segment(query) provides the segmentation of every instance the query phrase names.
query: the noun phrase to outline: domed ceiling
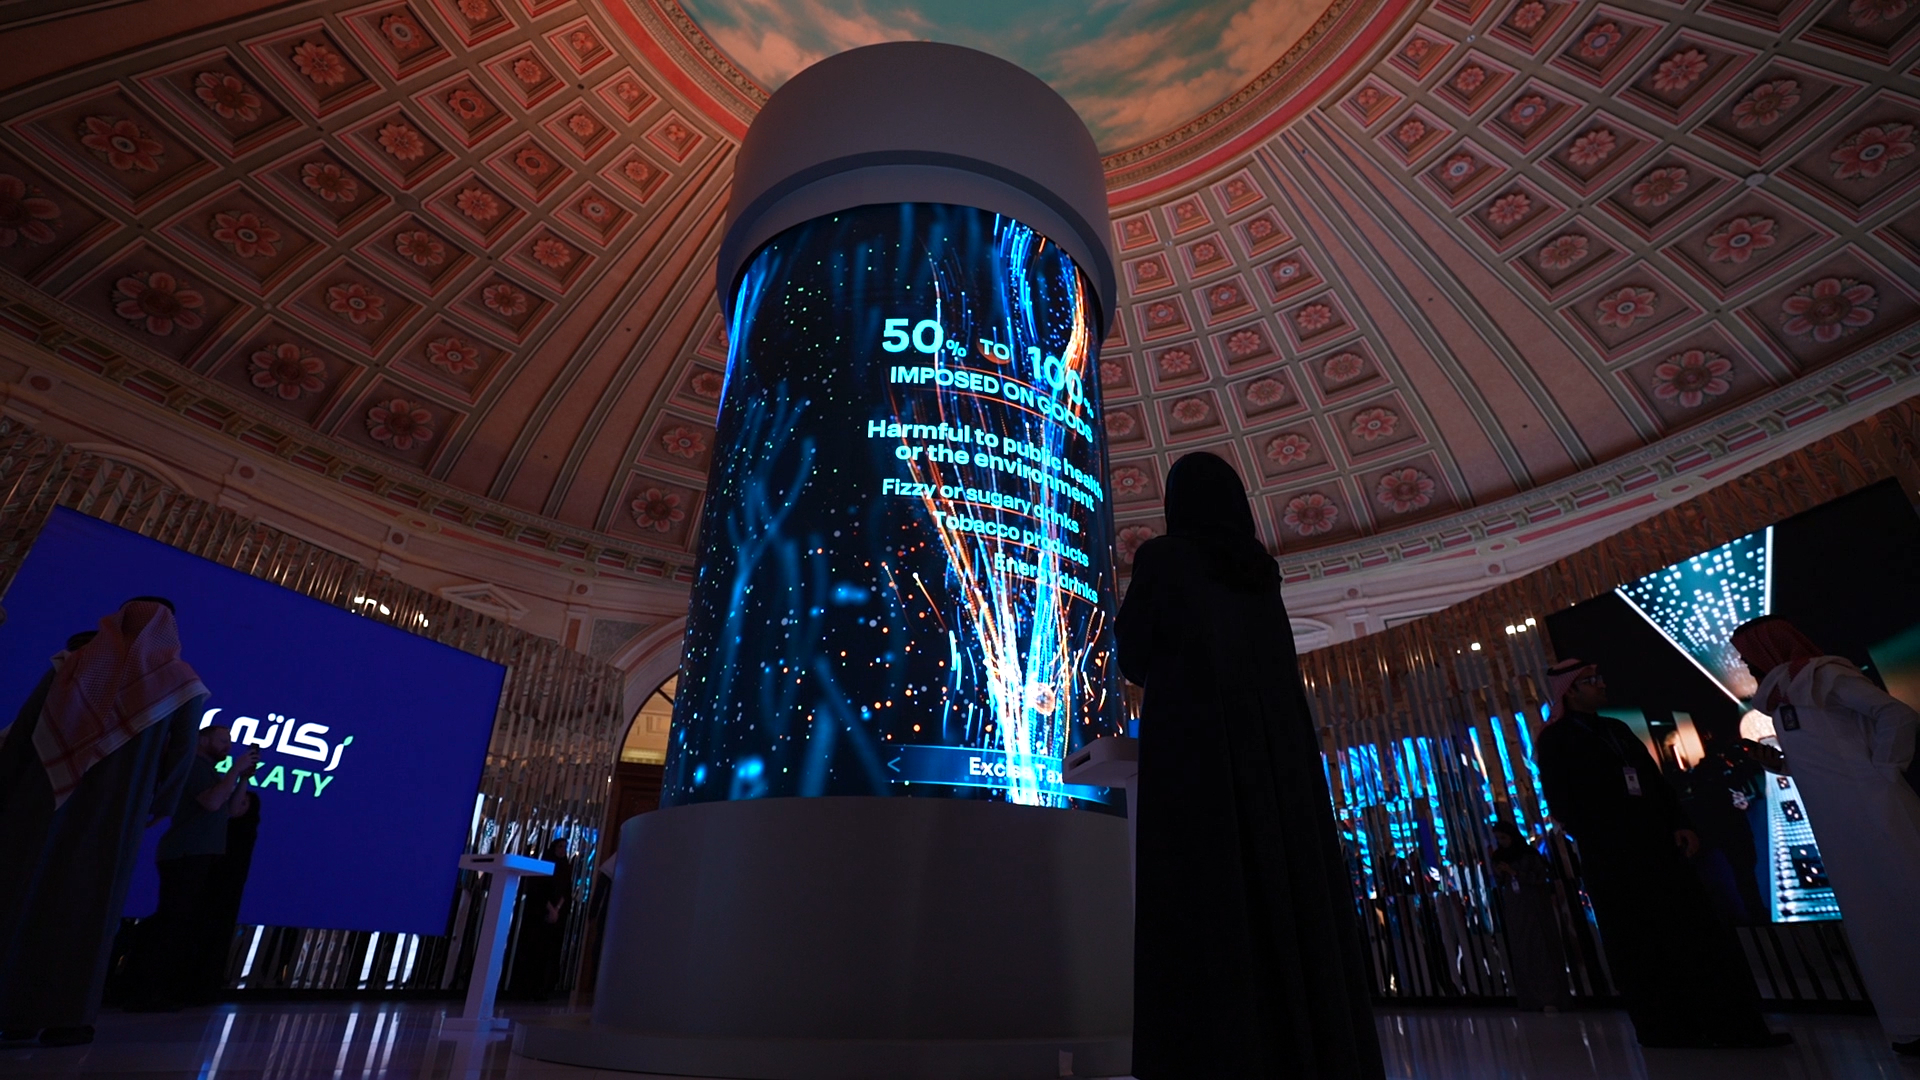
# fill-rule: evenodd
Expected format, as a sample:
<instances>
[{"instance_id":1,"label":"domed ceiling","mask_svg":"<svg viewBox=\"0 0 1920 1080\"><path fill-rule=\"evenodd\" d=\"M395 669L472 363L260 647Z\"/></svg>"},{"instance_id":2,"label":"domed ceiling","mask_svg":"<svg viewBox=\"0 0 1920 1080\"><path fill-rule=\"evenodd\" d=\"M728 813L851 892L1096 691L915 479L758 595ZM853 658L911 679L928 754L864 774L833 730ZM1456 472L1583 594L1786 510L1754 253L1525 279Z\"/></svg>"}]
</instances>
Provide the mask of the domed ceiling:
<instances>
[{"instance_id":1,"label":"domed ceiling","mask_svg":"<svg viewBox=\"0 0 1920 1080\"><path fill-rule=\"evenodd\" d=\"M1045 79L1077 108L1103 149L1122 149L1148 141L1206 112L1255 79L1307 33L1328 7L1322 0L1158 0L1097 4L1064 0L962 0L867 4L852 0L812 0L796 4L770 0L690 0L685 9L727 56L770 92L806 66L836 52L887 40L932 40L967 46L998 55Z\"/></svg>"},{"instance_id":2,"label":"domed ceiling","mask_svg":"<svg viewBox=\"0 0 1920 1080\"><path fill-rule=\"evenodd\" d=\"M712 277L733 152L765 89L814 53L903 33L982 44L1049 75L1098 126L1108 163L1123 300L1102 364L1123 558L1159 525L1159 485L1173 457L1205 447L1238 464L1292 581L1453 559L1629 512L1727 476L1817 423L1911 393L1920 302L1919 5L1909 0L1341 0L1318 10L1289 3L1094 5L784 5L745 0L414 0L196 5L147 0L64 15L52 4L6 7L0 89L0 329L59 358L64 372L387 514L546 567L636 581L688 578L725 346Z\"/></svg>"}]
</instances>

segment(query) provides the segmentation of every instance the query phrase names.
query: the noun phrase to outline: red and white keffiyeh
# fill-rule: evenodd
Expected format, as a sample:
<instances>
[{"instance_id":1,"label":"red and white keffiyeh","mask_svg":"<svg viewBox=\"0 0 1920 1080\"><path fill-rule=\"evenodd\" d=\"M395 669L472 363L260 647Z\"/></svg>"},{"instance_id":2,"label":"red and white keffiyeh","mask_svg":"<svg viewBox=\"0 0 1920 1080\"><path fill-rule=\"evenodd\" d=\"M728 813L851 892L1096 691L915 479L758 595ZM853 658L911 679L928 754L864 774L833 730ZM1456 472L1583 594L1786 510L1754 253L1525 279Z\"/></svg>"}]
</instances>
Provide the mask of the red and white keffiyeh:
<instances>
[{"instance_id":1,"label":"red and white keffiyeh","mask_svg":"<svg viewBox=\"0 0 1920 1080\"><path fill-rule=\"evenodd\" d=\"M208 691L193 669L182 659L177 625L172 611L163 604L146 600L130 602L101 620L96 638L66 656L55 676L34 734L34 745L50 779L57 809L72 794L87 770L146 729Z\"/></svg>"},{"instance_id":2,"label":"red and white keffiyeh","mask_svg":"<svg viewBox=\"0 0 1920 1080\"><path fill-rule=\"evenodd\" d=\"M1825 655L1819 646L1785 618L1778 616L1764 616L1738 626L1729 640L1757 679L1784 665L1788 670L1787 679L1797 676L1808 663ZM1762 711L1772 713L1784 699L1785 680L1780 680L1767 702L1757 704Z\"/></svg>"}]
</instances>

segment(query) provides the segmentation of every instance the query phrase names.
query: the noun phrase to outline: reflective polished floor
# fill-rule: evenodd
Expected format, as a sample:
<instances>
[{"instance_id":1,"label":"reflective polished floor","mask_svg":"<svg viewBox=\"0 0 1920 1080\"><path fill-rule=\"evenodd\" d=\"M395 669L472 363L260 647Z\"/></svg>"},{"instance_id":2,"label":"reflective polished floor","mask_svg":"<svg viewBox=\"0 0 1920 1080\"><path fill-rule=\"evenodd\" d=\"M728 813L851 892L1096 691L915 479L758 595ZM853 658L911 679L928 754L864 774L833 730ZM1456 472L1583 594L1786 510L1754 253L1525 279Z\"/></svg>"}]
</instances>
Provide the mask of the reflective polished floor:
<instances>
[{"instance_id":1,"label":"reflective polished floor","mask_svg":"<svg viewBox=\"0 0 1920 1080\"><path fill-rule=\"evenodd\" d=\"M0 1077L123 1077L129 1080L307 1080L404 1080L560 1080L577 1077L637 1077L539 1062L513 1056L505 1039L437 1037L437 1019L445 1003L254 1003L205 1008L169 1015L103 1014L94 1045L59 1049L19 1046L0 1047ZM1781 1049L1742 1051L1641 1051L1623 1013L1599 1011L1546 1016L1501 1010L1395 1008L1379 1013L1389 1077L1399 1080L1586 1080L1599 1077L1629 1080L1920 1080L1920 1059L1895 1057L1871 1017L1799 1015L1774 1016L1774 1026L1794 1032L1796 1044ZM551 1011L522 1007L510 1016Z\"/></svg>"}]
</instances>

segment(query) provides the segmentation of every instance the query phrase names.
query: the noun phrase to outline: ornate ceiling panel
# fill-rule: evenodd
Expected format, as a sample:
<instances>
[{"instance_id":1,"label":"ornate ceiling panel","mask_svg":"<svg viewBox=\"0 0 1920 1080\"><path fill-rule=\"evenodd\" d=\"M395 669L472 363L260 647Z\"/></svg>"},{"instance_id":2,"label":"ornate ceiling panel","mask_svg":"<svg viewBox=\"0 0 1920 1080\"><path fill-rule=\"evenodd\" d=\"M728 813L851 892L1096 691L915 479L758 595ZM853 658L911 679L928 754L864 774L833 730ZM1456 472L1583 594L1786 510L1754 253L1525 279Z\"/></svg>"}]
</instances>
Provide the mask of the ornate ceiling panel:
<instances>
[{"instance_id":1,"label":"ornate ceiling panel","mask_svg":"<svg viewBox=\"0 0 1920 1080\"><path fill-rule=\"evenodd\" d=\"M575 554L609 548L612 563L669 571L647 548L684 552L696 508L715 390L704 380L652 372L647 359L695 344L712 302L710 238L722 210L732 142L663 78L604 14L572 3L510 6L485 0L286 6L22 89L10 99L0 140L0 193L13 224L0 233L0 266L11 272L24 326L59 319L79 361L289 461L534 547Z\"/></svg>"},{"instance_id":2,"label":"ornate ceiling panel","mask_svg":"<svg viewBox=\"0 0 1920 1080\"><path fill-rule=\"evenodd\" d=\"M1920 179L1911 48L1920 37L1920 7L1847 0L1766 16L1724 5L1431 4L1364 70L1253 153L1247 167L1116 209L1115 234L1132 300L1104 357L1124 554L1162 526L1154 515L1166 466L1189 446L1223 453L1259 486L1266 528L1285 556L1319 547L1315 559L1283 559L1295 579L1429 554L1455 542L1573 513L1643 487L1615 476L1644 468L1645 450L1750 422L1757 402L1811 389L1814 372L1909 345L1920 317L1911 190ZM1479 520L1458 511L1503 502L1500 515Z\"/></svg>"},{"instance_id":3,"label":"ornate ceiling panel","mask_svg":"<svg viewBox=\"0 0 1920 1080\"><path fill-rule=\"evenodd\" d=\"M1335 4L1242 92L1173 131L1109 158L1123 302L1102 365L1123 557L1157 529L1162 478L1179 453L1208 448L1237 463L1295 580L1443 555L1460 542L1588 514L1666 477L1710 465L1823 409L1908 388L1900 364L1920 325L1918 6L1901 0L1633 1L1352 0ZM733 150L763 94L668 0L403 0L269 4L217 27L182 27L153 0L107 12L160 27L151 43L18 85L0 107L0 327L55 349L73 365L245 446L539 561L655 576L687 576L726 351L712 275ZM45 40L62 22L26 6L0 47Z\"/></svg>"}]
</instances>

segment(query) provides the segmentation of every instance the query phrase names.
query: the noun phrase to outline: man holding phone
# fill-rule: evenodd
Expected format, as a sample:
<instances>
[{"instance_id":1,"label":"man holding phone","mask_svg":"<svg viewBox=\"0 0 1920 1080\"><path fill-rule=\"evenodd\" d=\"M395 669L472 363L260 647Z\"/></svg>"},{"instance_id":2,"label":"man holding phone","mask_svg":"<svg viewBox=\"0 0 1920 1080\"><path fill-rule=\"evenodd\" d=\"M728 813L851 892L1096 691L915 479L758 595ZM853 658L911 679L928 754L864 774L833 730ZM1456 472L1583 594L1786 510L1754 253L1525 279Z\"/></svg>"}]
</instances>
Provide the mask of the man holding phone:
<instances>
[{"instance_id":1,"label":"man holding phone","mask_svg":"<svg viewBox=\"0 0 1920 1080\"><path fill-rule=\"evenodd\" d=\"M259 768L259 750L249 747L223 775L217 767L232 755L230 730L223 725L201 729L188 781L168 829L159 842L156 859L160 883L157 911L142 927L134 967L135 996L128 1006L133 1011L172 1011L181 1007L186 994L191 947L202 940L201 925L207 917L208 883L213 868L225 851L228 820L247 812L249 796L245 784Z\"/></svg>"}]
</instances>

